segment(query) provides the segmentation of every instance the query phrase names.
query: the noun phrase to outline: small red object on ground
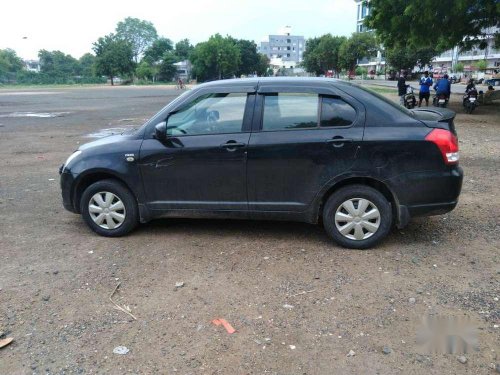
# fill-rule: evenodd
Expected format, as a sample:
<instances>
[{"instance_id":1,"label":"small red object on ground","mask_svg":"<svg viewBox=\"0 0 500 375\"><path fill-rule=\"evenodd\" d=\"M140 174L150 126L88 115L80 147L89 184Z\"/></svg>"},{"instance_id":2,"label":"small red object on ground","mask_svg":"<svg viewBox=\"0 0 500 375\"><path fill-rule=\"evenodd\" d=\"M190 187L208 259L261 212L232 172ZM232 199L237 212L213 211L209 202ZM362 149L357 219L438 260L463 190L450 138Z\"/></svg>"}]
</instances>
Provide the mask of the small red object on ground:
<instances>
[{"instance_id":1,"label":"small red object on ground","mask_svg":"<svg viewBox=\"0 0 500 375\"><path fill-rule=\"evenodd\" d=\"M235 333L237 331L230 325L232 324L228 323L225 319L218 318L220 319L216 319L212 320L212 323L218 326L221 325L225 328L228 333L231 334Z\"/></svg>"}]
</instances>

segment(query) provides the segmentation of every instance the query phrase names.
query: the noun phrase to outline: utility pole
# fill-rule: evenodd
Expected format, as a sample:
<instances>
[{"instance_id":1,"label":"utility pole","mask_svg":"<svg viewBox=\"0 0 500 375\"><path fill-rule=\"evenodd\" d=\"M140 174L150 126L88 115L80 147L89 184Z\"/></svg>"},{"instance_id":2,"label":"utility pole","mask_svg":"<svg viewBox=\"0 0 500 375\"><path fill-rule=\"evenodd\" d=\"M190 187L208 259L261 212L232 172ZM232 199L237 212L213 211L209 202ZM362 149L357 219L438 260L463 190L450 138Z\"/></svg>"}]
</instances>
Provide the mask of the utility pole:
<instances>
[{"instance_id":1,"label":"utility pole","mask_svg":"<svg viewBox=\"0 0 500 375\"><path fill-rule=\"evenodd\" d=\"M217 67L219 71L219 80L223 79L222 78L222 73L220 63L221 57L221 53L219 50L217 57L218 55L217 63Z\"/></svg>"},{"instance_id":2,"label":"utility pole","mask_svg":"<svg viewBox=\"0 0 500 375\"><path fill-rule=\"evenodd\" d=\"M455 72L455 66L456 66L458 62L459 52L459 47L457 46L455 46L452 51L452 71Z\"/></svg>"}]
</instances>

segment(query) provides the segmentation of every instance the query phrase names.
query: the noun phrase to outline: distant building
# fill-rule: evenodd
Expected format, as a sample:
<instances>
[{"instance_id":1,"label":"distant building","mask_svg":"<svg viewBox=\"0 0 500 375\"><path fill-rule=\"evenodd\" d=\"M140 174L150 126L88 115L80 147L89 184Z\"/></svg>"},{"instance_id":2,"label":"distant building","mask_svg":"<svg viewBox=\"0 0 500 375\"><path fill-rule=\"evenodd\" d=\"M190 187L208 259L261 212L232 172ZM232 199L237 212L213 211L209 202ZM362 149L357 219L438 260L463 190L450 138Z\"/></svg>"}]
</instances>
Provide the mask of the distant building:
<instances>
[{"instance_id":1,"label":"distant building","mask_svg":"<svg viewBox=\"0 0 500 375\"><path fill-rule=\"evenodd\" d=\"M269 35L267 40L261 42L258 52L267 56L270 60L270 65L275 69L281 68L290 69L295 69L300 62L302 62L306 44L304 36L292 35L290 26L286 26L283 31L276 35Z\"/></svg>"},{"instance_id":2,"label":"distant building","mask_svg":"<svg viewBox=\"0 0 500 375\"><path fill-rule=\"evenodd\" d=\"M185 60L173 64L176 68L176 79L181 79L185 82L189 80L191 76L191 74L192 66L189 60Z\"/></svg>"},{"instance_id":3,"label":"distant building","mask_svg":"<svg viewBox=\"0 0 500 375\"><path fill-rule=\"evenodd\" d=\"M480 60L486 60L487 64L487 72L491 73L494 70L500 70L500 49L496 48L495 47L494 35L500 31L499 28L492 28L487 31L488 37L486 38L488 42L487 47L483 50L476 47L466 51L460 51L460 47L456 46L454 48L444 52L433 59L433 66L434 70L438 70L444 72L451 72L458 62L464 65L464 73L475 71L474 63L478 62Z\"/></svg>"},{"instance_id":4,"label":"distant building","mask_svg":"<svg viewBox=\"0 0 500 375\"><path fill-rule=\"evenodd\" d=\"M357 10L356 28L356 32L370 32L373 31L369 29L363 24L365 19L370 13L369 0L353 0L356 2ZM383 56L383 52L381 48L376 55L368 58L359 59L358 64L359 66L364 67L370 72L372 71L379 72L385 69L385 60Z\"/></svg>"},{"instance_id":5,"label":"distant building","mask_svg":"<svg viewBox=\"0 0 500 375\"><path fill-rule=\"evenodd\" d=\"M369 14L370 10L369 6L368 1L364 0L355 0L357 8L357 17L356 32L363 32L368 31L368 28L363 24L364 20Z\"/></svg>"},{"instance_id":6,"label":"distant building","mask_svg":"<svg viewBox=\"0 0 500 375\"><path fill-rule=\"evenodd\" d=\"M32 72L40 72L41 69L40 64L38 60L25 60L24 62L26 70Z\"/></svg>"}]
</instances>

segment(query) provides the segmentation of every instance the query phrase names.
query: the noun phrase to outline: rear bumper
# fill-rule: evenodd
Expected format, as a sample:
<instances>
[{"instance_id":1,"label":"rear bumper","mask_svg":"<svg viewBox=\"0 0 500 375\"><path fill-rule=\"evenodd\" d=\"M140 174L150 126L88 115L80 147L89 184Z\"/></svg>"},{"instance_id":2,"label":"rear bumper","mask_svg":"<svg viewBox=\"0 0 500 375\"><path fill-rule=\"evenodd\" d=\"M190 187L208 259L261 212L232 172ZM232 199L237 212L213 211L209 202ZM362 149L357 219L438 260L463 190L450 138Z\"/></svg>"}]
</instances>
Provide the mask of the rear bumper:
<instances>
[{"instance_id":1,"label":"rear bumper","mask_svg":"<svg viewBox=\"0 0 500 375\"><path fill-rule=\"evenodd\" d=\"M441 215L447 213L451 211L455 208L458 203L458 199L457 201L440 203L436 203L424 205L404 206L408 213L410 217L421 216L426 216Z\"/></svg>"},{"instance_id":2,"label":"rear bumper","mask_svg":"<svg viewBox=\"0 0 500 375\"><path fill-rule=\"evenodd\" d=\"M451 211L456 207L461 190L463 178L463 171L458 165L445 171L437 172L424 172L412 173L401 175L389 180L388 182L395 193L397 197L399 209L398 222L398 227L402 227L406 225L411 217L420 216L428 216L444 214Z\"/></svg>"}]
</instances>

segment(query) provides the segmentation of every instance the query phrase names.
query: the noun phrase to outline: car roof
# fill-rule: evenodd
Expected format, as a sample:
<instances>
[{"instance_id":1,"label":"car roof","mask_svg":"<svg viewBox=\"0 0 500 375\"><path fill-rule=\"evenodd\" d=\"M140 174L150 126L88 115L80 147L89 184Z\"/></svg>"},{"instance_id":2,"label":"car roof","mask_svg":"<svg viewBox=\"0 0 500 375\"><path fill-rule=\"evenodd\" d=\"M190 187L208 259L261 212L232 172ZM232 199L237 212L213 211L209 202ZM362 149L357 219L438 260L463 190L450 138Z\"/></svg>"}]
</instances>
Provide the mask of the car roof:
<instances>
[{"instance_id":1,"label":"car roof","mask_svg":"<svg viewBox=\"0 0 500 375\"><path fill-rule=\"evenodd\" d=\"M308 84L322 86L328 85L339 86L352 86L352 84L342 80L330 78L316 77L259 77L255 78L240 78L217 80L201 84L199 87L216 87L239 86L255 86L261 84L271 84L292 86L294 85L303 86Z\"/></svg>"},{"instance_id":2,"label":"car roof","mask_svg":"<svg viewBox=\"0 0 500 375\"><path fill-rule=\"evenodd\" d=\"M245 90L257 90L257 86L265 87L275 85L276 88L288 90L295 87L309 88L327 88L329 92L332 92L331 88L335 88L346 94L361 105L364 113L365 110L369 112L372 123L389 124L395 125L398 122L408 123L408 117L415 121L409 112L398 105L392 103L381 95L370 91L360 85L337 79L322 77L257 77L253 78L238 78L212 81L201 84L186 92L168 104L145 124L145 128L151 123L155 123L159 121L163 121L170 111L180 108L201 92L210 93L212 89L215 92L226 92L225 90L229 88L244 90L240 92L253 92ZM394 108L399 109L394 112Z\"/></svg>"}]
</instances>

